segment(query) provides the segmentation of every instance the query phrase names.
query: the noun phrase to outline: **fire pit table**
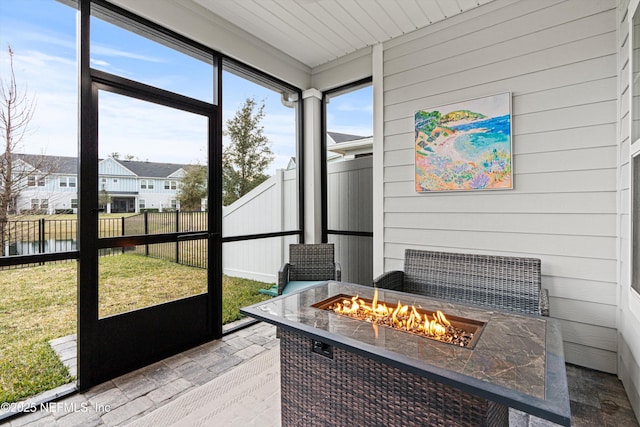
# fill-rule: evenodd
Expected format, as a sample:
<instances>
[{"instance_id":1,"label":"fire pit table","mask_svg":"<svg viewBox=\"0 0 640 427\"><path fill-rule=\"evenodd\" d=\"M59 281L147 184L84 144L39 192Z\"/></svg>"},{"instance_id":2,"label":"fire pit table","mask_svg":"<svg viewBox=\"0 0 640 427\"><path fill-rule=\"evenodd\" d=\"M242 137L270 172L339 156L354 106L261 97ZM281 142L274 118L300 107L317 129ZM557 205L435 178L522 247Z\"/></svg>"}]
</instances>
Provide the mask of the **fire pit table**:
<instances>
[{"instance_id":1,"label":"fire pit table","mask_svg":"<svg viewBox=\"0 0 640 427\"><path fill-rule=\"evenodd\" d=\"M553 319L520 315L382 289L377 292L371 287L332 281L240 309L242 313L280 327L282 425L386 425L489 426L508 425L508 407L514 408L562 425L570 426L570 408L560 327ZM430 329L424 325L439 319L438 310L451 320L450 333L456 336L460 333L472 337L471 344L449 338L454 344L433 339L415 331ZM343 301L348 308L360 310L364 306L377 313L365 318L352 318L334 311ZM389 315L402 329L375 322L384 304L390 306ZM407 316L414 312L418 320Z\"/></svg>"}]
</instances>

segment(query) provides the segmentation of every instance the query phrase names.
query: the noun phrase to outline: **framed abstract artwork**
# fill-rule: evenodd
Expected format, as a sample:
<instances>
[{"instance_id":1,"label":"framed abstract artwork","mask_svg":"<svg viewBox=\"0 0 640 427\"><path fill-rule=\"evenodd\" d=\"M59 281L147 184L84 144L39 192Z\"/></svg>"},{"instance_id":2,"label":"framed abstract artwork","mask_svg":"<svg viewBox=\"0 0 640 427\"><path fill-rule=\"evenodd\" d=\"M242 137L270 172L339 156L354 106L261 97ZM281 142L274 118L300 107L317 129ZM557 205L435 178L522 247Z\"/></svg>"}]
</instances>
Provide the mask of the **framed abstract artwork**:
<instances>
[{"instance_id":1,"label":"framed abstract artwork","mask_svg":"<svg viewBox=\"0 0 640 427\"><path fill-rule=\"evenodd\" d=\"M511 104L511 93L504 93L416 111L415 116L415 187L417 192L432 192L466 190L493 190L513 188L512 167Z\"/></svg>"}]
</instances>

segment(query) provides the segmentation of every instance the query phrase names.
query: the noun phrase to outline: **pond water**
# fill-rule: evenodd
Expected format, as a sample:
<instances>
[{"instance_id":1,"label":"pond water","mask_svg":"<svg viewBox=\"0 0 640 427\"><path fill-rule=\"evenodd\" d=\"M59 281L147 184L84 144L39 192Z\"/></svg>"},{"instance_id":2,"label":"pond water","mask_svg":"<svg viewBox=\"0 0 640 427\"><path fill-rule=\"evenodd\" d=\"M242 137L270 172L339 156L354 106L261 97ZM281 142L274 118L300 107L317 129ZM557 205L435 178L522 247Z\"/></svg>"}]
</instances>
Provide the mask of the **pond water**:
<instances>
[{"instance_id":1,"label":"pond water","mask_svg":"<svg viewBox=\"0 0 640 427\"><path fill-rule=\"evenodd\" d=\"M77 250L77 239L71 239L64 240L54 239L46 239L44 242L44 251L41 251L39 241L19 241L9 244L5 248L5 253L11 256L16 255L23 255L43 253L60 252L73 251Z\"/></svg>"}]
</instances>

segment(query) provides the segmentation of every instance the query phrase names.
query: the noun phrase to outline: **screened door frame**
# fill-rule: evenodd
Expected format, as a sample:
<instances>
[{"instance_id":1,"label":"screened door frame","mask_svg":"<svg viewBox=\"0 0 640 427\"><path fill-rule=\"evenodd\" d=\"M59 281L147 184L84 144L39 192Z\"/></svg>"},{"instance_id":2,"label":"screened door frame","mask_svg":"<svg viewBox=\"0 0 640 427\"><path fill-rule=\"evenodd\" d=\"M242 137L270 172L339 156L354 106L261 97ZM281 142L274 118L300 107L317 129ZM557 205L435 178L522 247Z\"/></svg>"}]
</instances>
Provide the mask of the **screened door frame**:
<instances>
[{"instance_id":1,"label":"screened door frame","mask_svg":"<svg viewBox=\"0 0 640 427\"><path fill-rule=\"evenodd\" d=\"M80 177L78 185L78 249L76 253L79 260L78 283L78 387L83 390L100 381L106 379L104 375L100 378L91 372L90 366L99 349L96 344L100 331L97 306L98 296L97 286L98 278L97 263L90 261L98 249L95 239L97 235L98 192L97 171L97 111L96 96L99 89L161 104L168 101L172 107L194 112L199 111L206 103L96 70L90 67L90 23L92 12L97 12L110 21L116 21L129 31L141 33L165 44L178 46L178 50L197 57L211 58L214 69L213 80L214 94L212 112L215 119L209 119L210 132L208 185L209 191L209 228L207 238L209 242L209 287L207 306L214 307L207 324L210 329L205 340L215 339L236 329L222 330L222 243L265 238L298 235L300 242L304 242L304 198L303 103L298 103L296 136L297 162L298 226L293 230L238 236L222 236L222 77L223 65L240 73L251 81L282 88L285 92L296 93L301 100L301 89L227 56L103 0L59 0L76 5L79 9L79 160L78 169ZM134 236L128 238L127 244L158 239L180 237L176 236ZM124 241L112 241L101 239L100 245L124 244ZM181 351L178 346L169 351L175 353ZM183 349L198 344L194 341ZM81 341L90 343L94 344L82 346ZM132 364L126 370L136 369ZM154 362L149 358L145 364Z\"/></svg>"},{"instance_id":2,"label":"screened door frame","mask_svg":"<svg viewBox=\"0 0 640 427\"><path fill-rule=\"evenodd\" d=\"M78 206L78 247L79 257L78 280L78 388L82 390L202 343L222 336L222 244L221 239L222 217L222 173L222 137L220 108L221 56L212 51L200 48L208 56L213 67L214 99L217 103L208 103L134 81L90 67L90 25L93 5L106 16L118 16L150 27L155 33L176 38L180 43L185 44L185 40L160 27L156 27L102 1L81 0L80 5L80 112ZM187 235L179 232L148 235L139 235L98 239L98 228L98 111L100 90L207 117L208 147L208 190L209 210L207 230ZM104 318L99 318L99 289L98 254L100 249L153 243L176 242L187 239L191 240L206 239L209 253L208 266L207 293Z\"/></svg>"}]
</instances>

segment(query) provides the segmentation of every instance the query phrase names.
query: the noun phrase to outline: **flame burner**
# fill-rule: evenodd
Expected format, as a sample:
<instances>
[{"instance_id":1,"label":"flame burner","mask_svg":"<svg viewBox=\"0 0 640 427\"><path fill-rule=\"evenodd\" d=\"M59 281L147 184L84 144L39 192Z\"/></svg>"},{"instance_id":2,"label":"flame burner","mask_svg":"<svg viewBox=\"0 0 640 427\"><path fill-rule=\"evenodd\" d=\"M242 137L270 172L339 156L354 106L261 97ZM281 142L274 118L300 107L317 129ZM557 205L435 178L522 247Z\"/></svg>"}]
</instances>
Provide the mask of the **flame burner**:
<instances>
[{"instance_id":1,"label":"flame burner","mask_svg":"<svg viewBox=\"0 0 640 427\"><path fill-rule=\"evenodd\" d=\"M395 329L427 338L462 347L473 348L485 323L472 320L444 314L440 310L432 311L407 305L402 305L400 301L394 306L384 302L378 301L378 294L376 289L373 300L348 295L340 294L312 305L316 308L332 311L336 314L346 316L371 323L377 338L378 332L378 325Z\"/></svg>"}]
</instances>

